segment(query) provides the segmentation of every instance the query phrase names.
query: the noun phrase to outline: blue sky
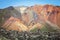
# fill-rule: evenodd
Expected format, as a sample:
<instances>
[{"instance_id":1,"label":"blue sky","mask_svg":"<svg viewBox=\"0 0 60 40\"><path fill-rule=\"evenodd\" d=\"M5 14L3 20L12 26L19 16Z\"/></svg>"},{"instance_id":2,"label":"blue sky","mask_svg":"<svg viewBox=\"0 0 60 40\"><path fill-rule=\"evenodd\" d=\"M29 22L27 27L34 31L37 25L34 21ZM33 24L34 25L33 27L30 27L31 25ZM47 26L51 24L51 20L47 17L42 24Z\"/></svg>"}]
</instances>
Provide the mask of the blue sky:
<instances>
[{"instance_id":1,"label":"blue sky","mask_svg":"<svg viewBox=\"0 0 60 40\"><path fill-rule=\"evenodd\" d=\"M0 0L0 9L5 8L11 6L31 6L36 4L40 5L41 3L41 5L44 4L49 4L56 5L60 6L60 1L58 0Z\"/></svg>"}]
</instances>

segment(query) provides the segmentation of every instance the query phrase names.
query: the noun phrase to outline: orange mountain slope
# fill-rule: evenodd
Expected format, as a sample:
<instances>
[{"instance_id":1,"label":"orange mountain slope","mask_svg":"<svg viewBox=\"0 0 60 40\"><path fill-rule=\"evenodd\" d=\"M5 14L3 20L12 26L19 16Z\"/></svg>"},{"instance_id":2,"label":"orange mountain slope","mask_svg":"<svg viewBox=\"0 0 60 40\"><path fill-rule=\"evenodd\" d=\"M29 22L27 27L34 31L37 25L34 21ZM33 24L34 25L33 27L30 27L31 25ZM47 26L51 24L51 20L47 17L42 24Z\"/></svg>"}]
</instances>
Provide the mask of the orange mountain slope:
<instances>
[{"instance_id":1,"label":"orange mountain slope","mask_svg":"<svg viewBox=\"0 0 60 40\"><path fill-rule=\"evenodd\" d=\"M23 22L18 19L13 17L11 17L3 24L5 25L1 26L7 30L13 30L22 31L26 31L28 28L23 24L21 23Z\"/></svg>"},{"instance_id":2,"label":"orange mountain slope","mask_svg":"<svg viewBox=\"0 0 60 40\"><path fill-rule=\"evenodd\" d=\"M47 21L47 20L53 23L58 25L60 28L60 7L51 5L45 5L39 6L41 5L37 5L33 6L27 9L33 10L37 13L38 13L39 18L41 19L40 16L41 18L41 14L46 21Z\"/></svg>"}]
</instances>

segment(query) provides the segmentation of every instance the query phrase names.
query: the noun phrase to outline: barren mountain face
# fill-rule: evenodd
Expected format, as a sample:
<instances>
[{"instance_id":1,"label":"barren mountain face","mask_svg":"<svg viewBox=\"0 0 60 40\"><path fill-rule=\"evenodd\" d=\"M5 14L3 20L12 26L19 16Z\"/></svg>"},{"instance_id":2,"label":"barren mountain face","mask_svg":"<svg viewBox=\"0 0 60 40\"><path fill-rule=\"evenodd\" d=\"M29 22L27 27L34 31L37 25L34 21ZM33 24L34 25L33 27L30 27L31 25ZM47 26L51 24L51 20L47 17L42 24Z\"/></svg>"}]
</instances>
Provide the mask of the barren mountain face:
<instances>
[{"instance_id":1,"label":"barren mountain face","mask_svg":"<svg viewBox=\"0 0 60 40\"><path fill-rule=\"evenodd\" d=\"M35 28L41 29L43 25L46 23L48 23L49 25L52 25L52 24L57 25L57 28L59 28L60 27L60 7L57 6L52 6L52 5L44 5L44 6L36 5L31 7L8 7L8 8L2 9L2 11L0 10L0 14L2 14L2 16L1 17L2 19L1 20L3 21L1 22L2 24L1 24L1 27L5 28L6 30L16 30L16 31L29 31ZM53 23L51 24L51 23Z\"/></svg>"},{"instance_id":2,"label":"barren mountain face","mask_svg":"<svg viewBox=\"0 0 60 40\"><path fill-rule=\"evenodd\" d=\"M60 20L59 16L60 18L60 8L58 6L46 5L42 6L38 5L36 6L34 6L29 9L35 10L34 11L41 17L41 14L45 19L46 20L47 20L59 26L60 26L59 18ZM40 18L40 19L41 19L42 18Z\"/></svg>"}]
</instances>

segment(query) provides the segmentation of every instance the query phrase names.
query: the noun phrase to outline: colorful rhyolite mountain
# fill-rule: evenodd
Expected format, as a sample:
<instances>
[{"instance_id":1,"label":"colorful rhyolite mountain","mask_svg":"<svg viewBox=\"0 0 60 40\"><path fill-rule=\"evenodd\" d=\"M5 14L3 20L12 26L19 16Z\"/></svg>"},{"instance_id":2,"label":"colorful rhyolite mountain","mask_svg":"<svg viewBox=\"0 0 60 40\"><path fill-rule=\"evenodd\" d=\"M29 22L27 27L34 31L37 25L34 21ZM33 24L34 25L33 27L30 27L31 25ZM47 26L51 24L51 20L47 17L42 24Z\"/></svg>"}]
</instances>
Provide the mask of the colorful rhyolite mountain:
<instances>
[{"instance_id":1,"label":"colorful rhyolite mountain","mask_svg":"<svg viewBox=\"0 0 60 40\"><path fill-rule=\"evenodd\" d=\"M11 7L13 6L3 9L0 10L0 14L3 14L1 17L3 21L3 23L1 23L1 27L5 28L6 30L10 30L23 31L29 31L35 28L41 29L42 28L42 24L43 26L46 22L47 23L50 25L54 25L55 26L56 24L58 29L60 26L60 7L59 6L47 5L37 5L29 7L24 6L18 7Z\"/></svg>"}]
</instances>

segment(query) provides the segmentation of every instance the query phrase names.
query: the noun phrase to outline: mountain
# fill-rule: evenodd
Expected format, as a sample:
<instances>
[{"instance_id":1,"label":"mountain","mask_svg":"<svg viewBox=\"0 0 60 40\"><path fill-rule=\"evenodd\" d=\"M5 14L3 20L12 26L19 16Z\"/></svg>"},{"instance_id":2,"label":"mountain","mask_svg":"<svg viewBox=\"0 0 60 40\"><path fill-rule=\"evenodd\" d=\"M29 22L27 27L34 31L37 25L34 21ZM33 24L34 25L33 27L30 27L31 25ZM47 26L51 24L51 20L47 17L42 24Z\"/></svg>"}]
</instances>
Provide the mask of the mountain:
<instances>
[{"instance_id":1,"label":"mountain","mask_svg":"<svg viewBox=\"0 0 60 40\"><path fill-rule=\"evenodd\" d=\"M47 5L36 5L29 8L30 9L34 10L37 14L38 12L38 15L41 20L40 16L41 18L41 14L45 19L46 20L47 20L53 23L54 24L58 25L60 28L60 20L59 22L60 18L60 6Z\"/></svg>"},{"instance_id":2,"label":"mountain","mask_svg":"<svg viewBox=\"0 0 60 40\"><path fill-rule=\"evenodd\" d=\"M23 24L22 25L22 21L21 21L17 18L15 18L11 16L7 21L5 21L4 25L2 27L9 31L10 30L14 30L21 31L25 31L29 29Z\"/></svg>"},{"instance_id":3,"label":"mountain","mask_svg":"<svg viewBox=\"0 0 60 40\"><path fill-rule=\"evenodd\" d=\"M4 9L0 9L0 13L1 14L0 17L1 19L0 20L1 20L0 25L1 27L5 28L6 30L16 30L16 31L30 31L30 30L33 30L34 28L40 29L43 28L42 26L45 25L44 27L46 26L45 24L49 25L49 26L47 26L47 29L49 29L50 30L50 27L51 29L59 29L60 28L60 21L59 20L60 20L60 6L53 6L53 5L35 5L36 6L26 7L26 6L20 6L20 7L12 7L11 5L10 7ZM55 25L55 26L54 26ZM53 26L54 26L54 27ZM55 27L55 28L54 28Z\"/></svg>"},{"instance_id":4,"label":"mountain","mask_svg":"<svg viewBox=\"0 0 60 40\"><path fill-rule=\"evenodd\" d=\"M27 27L26 28L24 24L23 25L21 20L22 20L22 14L21 11L25 11L21 9L25 9L26 7L23 6L22 7L12 7L12 6L9 7L8 8L2 9L2 11L0 10L1 12L0 13L2 16L0 17L2 22L1 22L1 26L6 29L7 28L7 30L17 30L17 31L21 31L21 30L26 31L27 30ZM21 25L20 27L18 25ZM22 26L22 27L21 26ZM21 28L20 27L21 27Z\"/></svg>"}]
</instances>

